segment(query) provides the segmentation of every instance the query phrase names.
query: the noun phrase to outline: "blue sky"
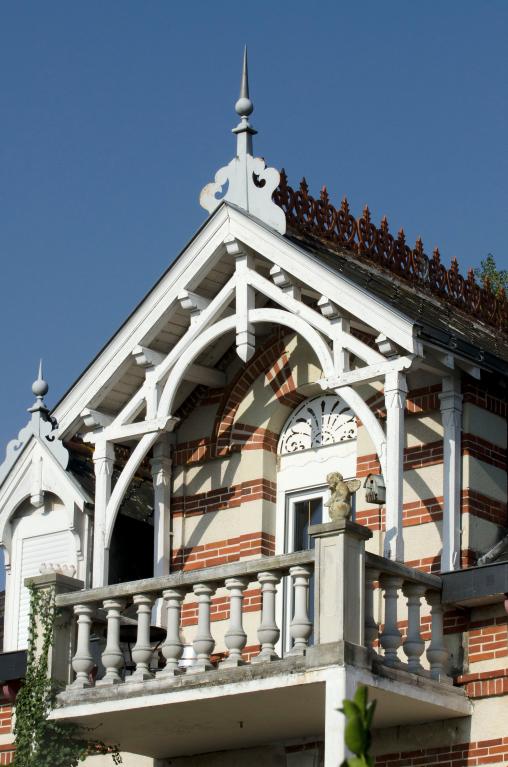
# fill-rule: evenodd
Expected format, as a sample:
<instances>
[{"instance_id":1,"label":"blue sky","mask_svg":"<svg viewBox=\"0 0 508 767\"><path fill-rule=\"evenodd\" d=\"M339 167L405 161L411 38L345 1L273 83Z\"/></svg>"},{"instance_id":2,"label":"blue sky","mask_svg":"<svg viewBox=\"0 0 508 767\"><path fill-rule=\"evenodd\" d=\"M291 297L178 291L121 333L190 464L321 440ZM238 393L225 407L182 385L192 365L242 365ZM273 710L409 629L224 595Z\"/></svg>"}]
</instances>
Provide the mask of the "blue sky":
<instances>
[{"instance_id":1,"label":"blue sky","mask_svg":"<svg viewBox=\"0 0 508 767\"><path fill-rule=\"evenodd\" d=\"M115 0L78 2L5 2L0 8L0 328L2 347L0 446L26 422L38 357L42 355L50 388L47 403L53 405L169 264L206 216L198 204L199 190L233 154L234 102L237 96L243 43L249 44L256 152L277 167L285 166L292 184L305 175L315 194L324 183L337 203L345 193L358 214L367 201L376 220L386 213L393 231L403 226L410 241L421 235L429 252L437 243L446 262L455 254L464 270L492 251L500 265L508 266L506 242L508 145L507 57L508 3L503 0L428 2L262 2L186 2Z\"/></svg>"}]
</instances>

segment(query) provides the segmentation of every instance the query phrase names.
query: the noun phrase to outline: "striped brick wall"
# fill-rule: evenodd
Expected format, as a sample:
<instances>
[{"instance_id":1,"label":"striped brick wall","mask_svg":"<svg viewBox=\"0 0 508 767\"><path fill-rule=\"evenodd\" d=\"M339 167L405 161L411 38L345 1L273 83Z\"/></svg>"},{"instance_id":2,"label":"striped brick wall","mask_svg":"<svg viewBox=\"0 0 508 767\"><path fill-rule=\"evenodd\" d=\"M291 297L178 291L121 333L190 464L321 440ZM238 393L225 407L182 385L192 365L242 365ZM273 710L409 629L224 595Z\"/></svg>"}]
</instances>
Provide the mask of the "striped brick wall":
<instances>
[{"instance_id":1,"label":"striped brick wall","mask_svg":"<svg viewBox=\"0 0 508 767\"><path fill-rule=\"evenodd\" d=\"M206 544L180 549L175 549L172 553L171 570L190 570L224 564L241 560L242 558L254 556L269 556L275 554L275 537L262 531L254 533L247 533L234 538L215 541Z\"/></svg>"},{"instance_id":2,"label":"striped brick wall","mask_svg":"<svg viewBox=\"0 0 508 767\"><path fill-rule=\"evenodd\" d=\"M499 658L508 656L508 615L493 617L486 618L482 621L474 621L469 624L468 639L467 643L468 651L468 659L469 663L473 663L481 661Z\"/></svg>"},{"instance_id":3,"label":"striped brick wall","mask_svg":"<svg viewBox=\"0 0 508 767\"><path fill-rule=\"evenodd\" d=\"M224 621L229 619L229 596L223 596L213 597L211 601L210 617L212 622ZM260 588L252 588L244 591L244 597L242 613L255 612L261 611L261 592ZM196 625L198 621L198 604L196 600L192 602L184 602L182 606L182 610L181 627Z\"/></svg>"},{"instance_id":4,"label":"striped brick wall","mask_svg":"<svg viewBox=\"0 0 508 767\"><path fill-rule=\"evenodd\" d=\"M12 736L12 706L8 703L0 704L0 735L2 736L2 740L10 741L12 739L7 736ZM13 763L14 759L14 749L13 742L4 742L0 744L0 765L8 765Z\"/></svg>"},{"instance_id":5,"label":"striped brick wall","mask_svg":"<svg viewBox=\"0 0 508 767\"><path fill-rule=\"evenodd\" d=\"M0 765L11 765L14 761L14 750L11 744L0 744Z\"/></svg>"},{"instance_id":6,"label":"striped brick wall","mask_svg":"<svg viewBox=\"0 0 508 767\"><path fill-rule=\"evenodd\" d=\"M508 405L505 394L496 391L494 386L487 387L465 377L462 382L462 391L464 404L469 403L488 411L505 419L508 417Z\"/></svg>"},{"instance_id":7,"label":"striped brick wall","mask_svg":"<svg viewBox=\"0 0 508 767\"><path fill-rule=\"evenodd\" d=\"M491 765L499 763L505 763L508 759L508 737L501 737L482 741L468 742L427 749L416 749L404 752L398 752L377 756L375 761L376 767L474 767L478 765Z\"/></svg>"},{"instance_id":8,"label":"striped brick wall","mask_svg":"<svg viewBox=\"0 0 508 767\"><path fill-rule=\"evenodd\" d=\"M474 516L482 518L499 525L505 526L508 521L507 504L488 497L470 488L462 490L461 497L461 509L462 513L468 513Z\"/></svg>"},{"instance_id":9,"label":"striped brick wall","mask_svg":"<svg viewBox=\"0 0 508 767\"><path fill-rule=\"evenodd\" d=\"M466 694L471 698L484 698L501 696L508 693L508 669L502 669L475 673L470 673L459 676L456 681L456 684L464 687Z\"/></svg>"},{"instance_id":10,"label":"striped brick wall","mask_svg":"<svg viewBox=\"0 0 508 767\"><path fill-rule=\"evenodd\" d=\"M276 484L264 478L260 478L225 487L215 488L209 491L188 496L176 495L172 498L172 515L178 518L184 514L188 517L238 507L246 503L257 500L265 500L275 503L276 499Z\"/></svg>"}]
</instances>

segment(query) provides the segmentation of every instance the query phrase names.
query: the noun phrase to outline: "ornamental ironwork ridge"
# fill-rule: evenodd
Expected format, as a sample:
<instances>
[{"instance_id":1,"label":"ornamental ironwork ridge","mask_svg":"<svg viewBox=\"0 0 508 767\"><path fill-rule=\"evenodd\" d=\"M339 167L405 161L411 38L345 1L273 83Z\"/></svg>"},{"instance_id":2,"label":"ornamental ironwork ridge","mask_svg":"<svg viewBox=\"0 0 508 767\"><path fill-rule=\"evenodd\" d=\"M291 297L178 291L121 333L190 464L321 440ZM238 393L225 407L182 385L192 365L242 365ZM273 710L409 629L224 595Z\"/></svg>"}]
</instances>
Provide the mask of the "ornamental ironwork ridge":
<instances>
[{"instance_id":1,"label":"ornamental ironwork ridge","mask_svg":"<svg viewBox=\"0 0 508 767\"><path fill-rule=\"evenodd\" d=\"M431 292L469 314L504 332L508 332L508 301L502 288L495 295L488 278L480 286L476 281L473 270L469 269L466 278L460 274L457 259L453 258L448 269L441 261L439 250L435 249L431 258L424 253L422 240L418 237L414 249L408 245L402 228L396 238L390 233L386 216L382 219L379 228L372 222L369 208L365 206L362 216L357 219L351 214L348 201L344 198L339 209L331 204L327 190L324 186L318 200L309 194L307 181L303 178L297 191L288 185L286 173L283 169L280 174L280 183L273 194L273 201L285 211L287 225L304 234L312 236L331 245L350 250L359 257L365 258L391 272L414 286Z\"/></svg>"}]
</instances>

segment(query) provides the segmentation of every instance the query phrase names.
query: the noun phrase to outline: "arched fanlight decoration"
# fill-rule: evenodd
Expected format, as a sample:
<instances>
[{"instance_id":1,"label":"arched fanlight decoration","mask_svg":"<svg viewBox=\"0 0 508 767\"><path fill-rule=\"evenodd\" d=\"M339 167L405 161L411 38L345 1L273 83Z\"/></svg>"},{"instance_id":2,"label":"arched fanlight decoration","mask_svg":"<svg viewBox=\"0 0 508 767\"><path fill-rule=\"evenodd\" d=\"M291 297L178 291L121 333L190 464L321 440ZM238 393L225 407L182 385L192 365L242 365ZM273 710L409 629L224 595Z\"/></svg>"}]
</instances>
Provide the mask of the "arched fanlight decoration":
<instances>
[{"instance_id":1,"label":"arched fanlight decoration","mask_svg":"<svg viewBox=\"0 0 508 767\"><path fill-rule=\"evenodd\" d=\"M357 439L357 425L355 415L348 406L341 398L334 395L321 395L305 401L292 413L283 430L279 443L279 454L288 454Z\"/></svg>"}]
</instances>

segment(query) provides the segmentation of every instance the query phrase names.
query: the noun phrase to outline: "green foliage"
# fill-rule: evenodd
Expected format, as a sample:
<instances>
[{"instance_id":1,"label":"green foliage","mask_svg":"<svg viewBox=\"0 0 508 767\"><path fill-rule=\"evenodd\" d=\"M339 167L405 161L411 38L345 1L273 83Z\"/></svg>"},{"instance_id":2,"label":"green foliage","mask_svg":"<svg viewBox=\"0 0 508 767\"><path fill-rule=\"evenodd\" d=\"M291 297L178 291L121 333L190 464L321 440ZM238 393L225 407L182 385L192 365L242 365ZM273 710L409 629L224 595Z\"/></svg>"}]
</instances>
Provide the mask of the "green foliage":
<instances>
[{"instance_id":1,"label":"green foliage","mask_svg":"<svg viewBox=\"0 0 508 767\"><path fill-rule=\"evenodd\" d=\"M480 267L474 270L475 276L481 280L485 286L491 289L493 293L497 295L502 289L506 292L508 292L508 270L498 269L493 255L489 253L486 258L480 262Z\"/></svg>"},{"instance_id":2,"label":"green foliage","mask_svg":"<svg viewBox=\"0 0 508 767\"><path fill-rule=\"evenodd\" d=\"M16 699L16 711L14 731L16 742L16 748L13 767L75 767L88 756L100 754L111 754L114 764L121 765L122 761L117 748L111 748L99 741L88 737L88 731L78 725L49 721L48 717L55 699L55 692L51 681L48 677L48 660L56 614L53 590L37 590L31 585L30 590L30 616L27 655L27 667L25 679Z\"/></svg>"},{"instance_id":3,"label":"green foliage","mask_svg":"<svg viewBox=\"0 0 508 767\"><path fill-rule=\"evenodd\" d=\"M359 686L352 701L345 699L341 711L346 717L345 740L346 746L355 756L347 758L340 767L374 767L374 758L368 753L371 745L371 728L376 702L368 702L368 691L366 686Z\"/></svg>"}]
</instances>

